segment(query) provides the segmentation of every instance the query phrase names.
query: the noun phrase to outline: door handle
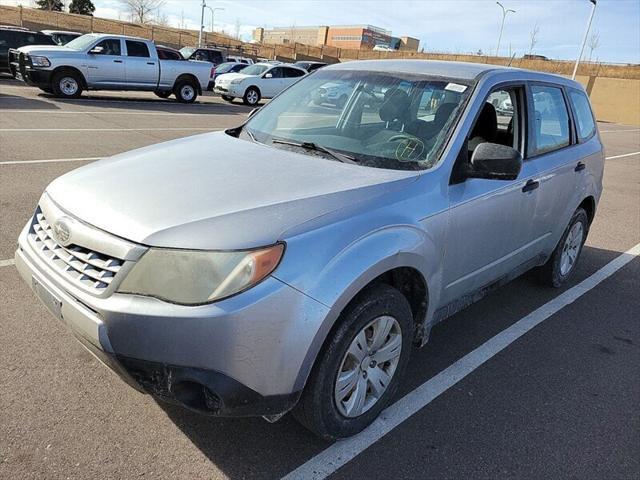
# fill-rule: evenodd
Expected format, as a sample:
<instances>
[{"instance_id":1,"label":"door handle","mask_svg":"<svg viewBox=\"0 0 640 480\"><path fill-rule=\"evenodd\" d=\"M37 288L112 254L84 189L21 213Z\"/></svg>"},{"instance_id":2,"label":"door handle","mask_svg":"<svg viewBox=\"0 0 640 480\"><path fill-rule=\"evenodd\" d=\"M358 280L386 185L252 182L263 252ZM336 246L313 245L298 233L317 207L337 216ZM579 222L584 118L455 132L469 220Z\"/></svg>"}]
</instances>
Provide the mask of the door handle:
<instances>
[{"instance_id":1,"label":"door handle","mask_svg":"<svg viewBox=\"0 0 640 480\"><path fill-rule=\"evenodd\" d=\"M147 65L155 65L155 63L153 62L147 62Z\"/></svg>"},{"instance_id":2,"label":"door handle","mask_svg":"<svg viewBox=\"0 0 640 480\"><path fill-rule=\"evenodd\" d=\"M575 172L579 172L585 169L586 167L586 165L582 162L578 162L574 170Z\"/></svg>"},{"instance_id":3,"label":"door handle","mask_svg":"<svg viewBox=\"0 0 640 480\"><path fill-rule=\"evenodd\" d=\"M538 188L539 187L539 183L540 182L529 179L526 183L524 187L522 188L522 192L527 192L532 191Z\"/></svg>"},{"instance_id":4,"label":"door handle","mask_svg":"<svg viewBox=\"0 0 640 480\"><path fill-rule=\"evenodd\" d=\"M121 60L113 60L114 63L123 63L123 61Z\"/></svg>"}]
</instances>

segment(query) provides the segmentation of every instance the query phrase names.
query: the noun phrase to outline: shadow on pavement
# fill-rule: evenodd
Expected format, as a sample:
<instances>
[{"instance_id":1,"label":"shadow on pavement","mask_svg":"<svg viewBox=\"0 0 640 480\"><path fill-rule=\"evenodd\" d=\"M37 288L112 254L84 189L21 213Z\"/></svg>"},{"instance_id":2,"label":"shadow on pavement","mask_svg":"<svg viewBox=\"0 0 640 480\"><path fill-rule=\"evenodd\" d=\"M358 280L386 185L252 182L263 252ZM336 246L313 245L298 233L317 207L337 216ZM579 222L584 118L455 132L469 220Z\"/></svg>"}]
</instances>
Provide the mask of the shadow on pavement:
<instances>
[{"instance_id":1,"label":"shadow on pavement","mask_svg":"<svg viewBox=\"0 0 640 480\"><path fill-rule=\"evenodd\" d=\"M38 109L59 110L58 106L50 102L31 98L27 98L17 95L11 95L0 93L0 109L4 110L17 109L31 110L32 109Z\"/></svg>"},{"instance_id":2,"label":"shadow on pavement","mask_svg":"<svg viewBox=\"0 0 640 480\"><path fill-rule=\"evenodd\" d=\"M434 327L428 345L421 349L414 349L405 379L400 387L397 398L405 395L492 337L516 322L529 313L581 281L618 256L620 252L606 250L585 246L572 281L564 288L556 289L540 285L533 271L529 272L482 300ZM232 479L276 478L291 471L327 447L329 443L316 438L296 422L289 413L273 425L260 418L217 418L204 416L176 406L158 403L175 424L216 466Z\"/></svg>"}]
</instances>

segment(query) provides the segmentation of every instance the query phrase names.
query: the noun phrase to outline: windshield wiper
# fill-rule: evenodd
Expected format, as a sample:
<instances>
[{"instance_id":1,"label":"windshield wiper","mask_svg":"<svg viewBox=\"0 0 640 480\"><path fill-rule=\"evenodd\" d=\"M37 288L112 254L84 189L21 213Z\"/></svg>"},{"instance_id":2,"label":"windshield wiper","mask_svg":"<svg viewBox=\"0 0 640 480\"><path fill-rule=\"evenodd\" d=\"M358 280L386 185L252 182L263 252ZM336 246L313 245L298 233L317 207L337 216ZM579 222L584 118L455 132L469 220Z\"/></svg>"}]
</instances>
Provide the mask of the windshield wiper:
<instances>
[{"instance_id":1,"label":"windshield wiper","mask_svg":"<svg viewBox=\"0 0 640 480\"><path fill-rule=\"evenodd\" d=\"M293 146L300 147L304 149L309 150L320 152L327 154L333 158L343 163L357 164L358 163L355 157L338 152L323 146L317 144L313 142L299 142L301 143L286 140L274 139L273 138L272 143L277 144L281 144Z\"/></svg>"}]
</instances>

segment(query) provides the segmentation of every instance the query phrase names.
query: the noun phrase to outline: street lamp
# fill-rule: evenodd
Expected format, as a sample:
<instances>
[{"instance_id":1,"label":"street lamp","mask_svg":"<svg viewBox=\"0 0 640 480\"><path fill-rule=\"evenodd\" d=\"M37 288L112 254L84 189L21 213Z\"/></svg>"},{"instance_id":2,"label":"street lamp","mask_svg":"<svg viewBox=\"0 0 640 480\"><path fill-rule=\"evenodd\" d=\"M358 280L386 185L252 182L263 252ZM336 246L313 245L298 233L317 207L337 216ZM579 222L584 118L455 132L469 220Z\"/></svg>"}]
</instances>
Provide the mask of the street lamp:
<instances>
[{"instance_id":1,"label":"street lamp","mask_svg":"<svg viewBox=\"0 0 640 480\"><path fill-rule=\"evenodd\" d=\"M516 11L511 9L505 9L505 8L500 2L496 2L496 4L500 6L502 10L503 13L501 26L499 36L498 43L496 51L496 56L499 56L499 52L502 34L503 34L503 30L505 21L505 19L508 13L516 13Z\"/></svg>"},{"instance_id":2,"label":"street lamp","mask_svg":"<svg viewBox=\"0 0 640 480\"><path fill-rule=\"evenodd\" d=\"M572 76L572 79L575 79L580 61L584 51L585 45L587 41L588 36L596 8L596 0L588 0L593 4L591 12L581 47L580 52L576 60Z\"/></svg>"},{"instance_id":3,"label":"street lamp","mask_svg":"<svg viewBox=\"0 0 640 480\"><path fill-rule=\"evenodd\" d=\"M215 11L222 11L226 9L221 7L212 8L208 6L205 7L210 10L211 14L211 31L213 34L214 28L214 19Z\"/></svg>"}]
</instances>

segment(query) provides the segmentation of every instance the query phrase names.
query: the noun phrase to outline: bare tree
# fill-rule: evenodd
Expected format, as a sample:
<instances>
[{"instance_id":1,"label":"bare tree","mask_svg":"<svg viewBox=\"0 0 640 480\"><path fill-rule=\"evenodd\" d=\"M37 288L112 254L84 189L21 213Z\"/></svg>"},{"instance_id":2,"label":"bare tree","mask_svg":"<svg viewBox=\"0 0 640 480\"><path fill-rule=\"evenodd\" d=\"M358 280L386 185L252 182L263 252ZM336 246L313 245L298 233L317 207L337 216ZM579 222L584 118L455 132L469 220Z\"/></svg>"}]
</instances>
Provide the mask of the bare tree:
<instances>
[{"instance_id":1,"label":"bare tree","mask_svg":"<svg viewBox=\"0 0 640 480\"><path fill-rule=\"evenodd\" d=\"M238 39L238 40L240 39L240 35L241 25L240 21L237 17L235 24L235 33L234 38Z\"/></svg>"},{"instance_id":2,"label":"bare tree","mask_svg":"<svg viewBox=\"0 0 640 480\"><path fill-rule=\"evenodd\" d=\"M538 42L538 36L540 29L537 23L534 26L534 27L530 33L530 37L529 54L530 55L532 54L535 46Z\"/></svg>"},{"instance_id":3,"label":"bare tree","mask_svg":"<svg viewBox=\"0 0 640 480\"><path fill-rule=\"evenodd\" d=\"M588 46L590 50L589 57L588 61L591 62L594 51L597 50L600 44L600 35L598 31L594 29L594 31L591 35L588 42Z\"/></svg>"},{"instance_id":4,"label":"bare tree","mask_svg":"<svg viewBox=\"0 0 640 480\"><path fill-rule=\"evenodd\" d=\"M182 10L181 13L180 21L178 27L179 28L183 30L186 29L186 26L184 14L184 10Z\"/></svg>"},{"instance_id":5,"label":"bare tree","mask_svg":"<svg viewBox=\"0 0 640 480\"><path fill-rule=\"evenodd\" d=\"M140 23L148 23L152 21L154 16L154 12L158 13L160 8L165 4L164 0L119 0L129 11L131 15L132 21Z\"/></svg>"}]
</instances>

